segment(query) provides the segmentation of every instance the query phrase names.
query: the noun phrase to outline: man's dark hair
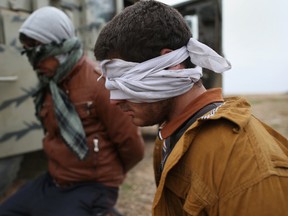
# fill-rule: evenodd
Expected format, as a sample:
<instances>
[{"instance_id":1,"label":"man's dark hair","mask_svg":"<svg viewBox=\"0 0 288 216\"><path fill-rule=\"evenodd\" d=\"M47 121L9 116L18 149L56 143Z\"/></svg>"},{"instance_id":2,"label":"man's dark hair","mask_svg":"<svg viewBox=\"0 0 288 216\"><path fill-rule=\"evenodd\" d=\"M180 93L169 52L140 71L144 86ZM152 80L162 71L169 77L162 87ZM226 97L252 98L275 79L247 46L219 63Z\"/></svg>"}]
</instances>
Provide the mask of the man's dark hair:
<instances>
[{"instance_id":1,"label":"man's dark hair","mask_svg":"<svg viewBox=\"0 0 288 216\"><path fill-rule=\"evenodd\" d=\"M127 61L138 62L142 62L160 55L160 51L164 48L174 50L186 45L192 36L191 32L182 15L175 9L162 3L150 0L151 1L140 1L126 8L119 14L112 19L102 30L95 45L94 53L97 60L103 60L109 58L120 58Z\"/></svg>"}]
</instances>

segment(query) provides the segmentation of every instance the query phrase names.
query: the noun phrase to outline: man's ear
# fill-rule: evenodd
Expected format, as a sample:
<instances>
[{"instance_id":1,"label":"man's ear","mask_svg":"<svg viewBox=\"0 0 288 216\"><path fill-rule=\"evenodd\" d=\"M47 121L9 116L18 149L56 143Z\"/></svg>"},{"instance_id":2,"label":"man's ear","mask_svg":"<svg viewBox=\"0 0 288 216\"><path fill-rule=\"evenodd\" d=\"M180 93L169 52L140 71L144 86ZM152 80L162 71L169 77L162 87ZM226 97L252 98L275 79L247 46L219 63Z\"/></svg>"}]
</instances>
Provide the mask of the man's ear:
<instances>
[{"instance_id":1,"label":"man's ear","mask_svg":"<svg viewBox=\"0 0 288 216\"><path fill-rule=\"evenodd\" d=\"M175 70L182 69L185 67L181 64L176 64L178 65L172 66L166 69L172 70ZM160 51L160 55L164 55L172 51L173 51L173 50L166 48L165 48Z\"/></svg>"},{"instance_id":2,"label":"man's ear","mask_svg":"<svg viewBox=\"0 0 288 216\"><path fill-rule=\"evenodd\" d=\"M171 49L165 48L160 51L160 55L163 55L168 53L172 51Z\"/></svg>"}]
</instances>

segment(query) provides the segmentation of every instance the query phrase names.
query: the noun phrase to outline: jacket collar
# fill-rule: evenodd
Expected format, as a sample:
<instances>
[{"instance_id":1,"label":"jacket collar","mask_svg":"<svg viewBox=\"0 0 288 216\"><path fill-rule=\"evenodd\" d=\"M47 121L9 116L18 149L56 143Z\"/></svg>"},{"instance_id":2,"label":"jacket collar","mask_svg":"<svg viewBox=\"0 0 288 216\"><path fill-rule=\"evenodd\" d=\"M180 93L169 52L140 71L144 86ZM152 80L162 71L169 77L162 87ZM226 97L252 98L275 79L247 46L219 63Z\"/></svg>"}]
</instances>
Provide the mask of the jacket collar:
<instances>
[{"instance_id":1,"label":"jacket collar","mask_svg":"<svg viewBox=\"0 0 288 216\"><path fill-rule=\"evenodd\" d=\"M171 135L187 120L198 111L202 108L211 103L218 102L223 102L224 100L222 96L222 93L221 88L213 88L215 89L210 89L205 92L189 103L189 104L184 110L182 114L168 122L165 122L159 129L159 138L161 139L165 139Z\"/></svg>"}]
</instances>

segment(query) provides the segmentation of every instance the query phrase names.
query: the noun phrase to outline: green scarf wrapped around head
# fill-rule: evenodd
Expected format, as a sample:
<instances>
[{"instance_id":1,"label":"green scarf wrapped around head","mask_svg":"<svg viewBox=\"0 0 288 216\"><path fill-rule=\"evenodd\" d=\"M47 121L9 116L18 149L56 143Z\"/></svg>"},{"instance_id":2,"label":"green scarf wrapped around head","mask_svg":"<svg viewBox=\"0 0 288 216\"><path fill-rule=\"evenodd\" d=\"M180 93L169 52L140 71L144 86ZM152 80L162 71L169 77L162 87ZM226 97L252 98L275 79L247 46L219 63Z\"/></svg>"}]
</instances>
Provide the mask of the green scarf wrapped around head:
<instances>
[{"instance_id":1,"label":"green scarf wrapped around head","mask_svg":"<svg viewBox=\"0 0 288 216\"><path fill-rule=\"evenodd\" d=\"M67 55L64 61L58 67L53 77L49 77L38 73L39 83L39 87L34 96L34 101L36 108L36 114L38 118L43 103L45 92L45 88L49 87L52 96L56 118L58 123L61 135L65 142L77 155L82 160L87 155L88 149L86 142L86 136L81 121L75 108L66 94L57 85L64 77L70 73L73 68L82 56L83 52L79 39L75 37L65 40L59 44L53 43L42 45L26 51L27 56L33 67L42 60L50 56L56 56L64 54Z\"/></svg>"}]
</instances>

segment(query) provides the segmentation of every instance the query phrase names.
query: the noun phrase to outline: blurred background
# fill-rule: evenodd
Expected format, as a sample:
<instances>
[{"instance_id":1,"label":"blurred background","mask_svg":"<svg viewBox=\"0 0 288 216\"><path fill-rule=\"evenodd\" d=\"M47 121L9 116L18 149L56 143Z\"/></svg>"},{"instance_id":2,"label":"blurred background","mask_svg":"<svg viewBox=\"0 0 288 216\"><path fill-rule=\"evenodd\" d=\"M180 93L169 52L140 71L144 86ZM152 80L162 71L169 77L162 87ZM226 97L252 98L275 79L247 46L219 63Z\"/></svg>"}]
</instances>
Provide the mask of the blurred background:
<instances>
[{"instance_id":1,"label":"blurred background","mask_svg":"<svg viewBox=\"0 0 288 216\"><path fill-rule=\"evenodd\" d=\"M224 73L223 78L223 89L225 94L261 94L288 93L288 60L287 56L288 44L288 30L285 23L288 19L288 0L278 0L273 2L266 0L222 0L222 23L223 53L227 59L231 62L232 66L231 70ZM187 1L175 0L160 0L167 4L175 5Z\"/></svg>"},{"instance_id":2,"label":"blurred background","mask_svg":"<svg viewBox=\"0 0 288 216\"><path fill-rule=\"evenodd\" d=\"M223 86L225 94L255 94L288 93L288 30L285 23L288 19L288 0L282 0L273 1L263 0L255 0L251 1L247 0L223 0L223 48L225 56L231 61L233 67L231 71L226 73L223 78Z\"/></svg>"}]
</instances>

